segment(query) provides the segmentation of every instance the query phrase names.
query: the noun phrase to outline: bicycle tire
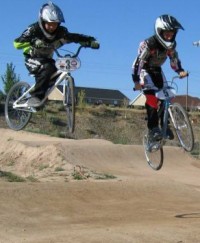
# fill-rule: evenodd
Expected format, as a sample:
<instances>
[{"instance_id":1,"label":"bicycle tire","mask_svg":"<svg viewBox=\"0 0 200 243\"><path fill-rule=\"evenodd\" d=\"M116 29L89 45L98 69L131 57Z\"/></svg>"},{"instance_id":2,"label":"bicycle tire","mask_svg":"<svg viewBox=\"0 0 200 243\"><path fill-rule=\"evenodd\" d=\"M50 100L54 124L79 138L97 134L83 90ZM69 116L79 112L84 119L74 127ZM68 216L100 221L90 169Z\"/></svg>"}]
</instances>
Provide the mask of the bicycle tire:
<instances>
[{"instance_id":1,"label":"bicycle tire","mask_svg":"<svg viewBox=\"0 0 200 243\"><path fill-rule=\"evenodd\" d=\"M192 127L190 121L186 112L182 106L178 103L174 103L171 108L173 118L175 123L174 126L178 139L181 145L187 152L191 152L194 146L194 136Z\"/></svg>"},{"instance_id":2,"label":"bicycle tire","mask_svg":"<svg viewBox=\"0 0 200 243\"><path fill-rule=\"evenodd\" d=\"M74 81L73 77L69 76L67 82L65 96L65 103L64 103L66 107L67 119L68 129L70 133L72 133L74 132L75 124L75 102L74 85Z\"/></svg>"},{"instance_id":3,"label":"bicycle tire","mask_svg":"<svg viewBox=\"0 0 200 243\"><path fill-rule=\"evenodd\" d=\"M151 150L150 148L148 135L146 132L143 137L143 143L145 154L146 160L148 164L152 169L157 171L161 169L163 165L164 160L164 156L163 147L161 143L162 142L155 142L154 145L151 146Z\"/></svg>"},{"instance_id":4,"label":"bicycle tire","mask_svg":"<svg viewBox=\"0 0 200 243\"><path fill-rule=\"evenodd\" d=\"M32 114L32 113L27 110L23 109L14 109L13 107L13 103L25 92L30 88L30 85L28 83L24 82L17 82L17 83L13 85L13 86L8 93L6 98L5 107L5 119L9 127L13 130L17 131L23 129L28 123L31 118ZM27 100L28 97L26 97L25 96L24 101Z\"/></svg>"}]
</instances>

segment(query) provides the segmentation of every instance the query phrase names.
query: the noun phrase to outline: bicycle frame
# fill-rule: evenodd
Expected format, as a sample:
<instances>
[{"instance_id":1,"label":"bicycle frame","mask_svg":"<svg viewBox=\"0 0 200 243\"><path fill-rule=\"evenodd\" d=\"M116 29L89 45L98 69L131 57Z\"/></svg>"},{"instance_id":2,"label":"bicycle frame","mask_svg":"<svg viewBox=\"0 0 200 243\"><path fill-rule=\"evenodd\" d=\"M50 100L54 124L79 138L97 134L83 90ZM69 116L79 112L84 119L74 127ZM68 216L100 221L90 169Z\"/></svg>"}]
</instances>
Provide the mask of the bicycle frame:
<instances>
[{"instance_id":1,"label":"bicycle frame","mask_svg":"<svg viewBox=\"0 0 200 243\"><path fill-rule=\"evenodd\" d=\"M54 73L50 79L51 80L58 75L59 75L54 84L46 93L45 96L41 102L40 105L42 105L55 88L59 85L62 81L67 80L68 77L71 76L70 72L66 71L61 71L59 70L55 73ZM25 108L29 108L28 104L27 103L21 104L20 103L21 100L34 88L35 84L34 84L18 99L13 103L13 107L14 109ZM32 108L28 110L31 112L36 112L36 111L33 107L29 107ZM65 89L63 89L64 93L65 96Z\"/></svg>"},{"instance_id":2,"label":"bicycle frame","mask_svg":"<svg viewBox=\"0 0 200 243\"><path fill-rule=\"evenodd\" d=\"M175 85L174 80L174 79L179 78L179 76L175 76L170 83L172 84L168 85L169 81L162 89L154 89L156 96L161 103L161 106L159 110L158 111L158 115L159 119L161 118L161 114L164 112L162 119L163 119L163 124L162 129L163 139L166 139L167 137L167 131L168 121L169 115L175 127L175 124L171 110L172 104L171 102L172 100L175 96L174 92L171 91L176 89L175 88L171 86L172 85ZM149 88L146 88L141 91L144 93L144 91L149 90ZM176 88L177 90L177 87Z\"/></svg>"},{"instance_id":3,"label":"bicycle frame","mask_svg":"<svg viewBox=\"0 0 200 243\"><path fill-rule=\"evenodd\" d=\"M175 85L174 80L175 79L179 78L179 76L174 76L169 87L169 85L165 86L167 87L163 87L162 91L165 97L159 100L162 100L162 106L160 110L158 112L158 117L160 118L162 112L164 111L163 118L163 124L162 129L163 139L167 139L167 135L168 119L170 117L175 128L176 130L177 128L177 126L171 111L172 106L173 106L171 102L172 100L175 96L175 94L171 93L172 88L174 91L174 89L175 88L170 85ZM170 94L169 92L170 90ZM177 87L176 88L177 90Z\"/></svg>"},{"instance_id":4,"label":"bicycle frame","mask_svg":"<svg viewBox=\"0 0 200 243\"><path fill-rule=\"evenodd\" d=\"M71 70L75 70L79 68L80 66L80 60L76 59L78 56L80 52L81 48L83 48L83 46L79 46L76 53L73 55L68 54L64 56L61 56L56 48L55 50L54 50L58 58L56 61L56 62L62 60L63 57L65 62L66 63L64 63L60 64L60 67L64 64L63 68L65 69L63 70L58 70L51 76L50 80L51 80L55 77L58 76L53 86L46 92L45 96L39 105L40 106L46 101L48 97L52 92L62 81L67 80L70 76L71 78ZM20 102L28 93L34 89L35 84L34 84L13 103L13 108L16 109L23 109L23 107L26 112L28 108L29 113L30 112L36 112L36 109L32 107L29 107L27 102L23 104L20 104ZM71 66L69 62L70 58L74 61L75 60L77 61L76 65L73 64L73 68L71 68ZM64 102L65 92L66 91L64 87L63 92L63 103L65 106ZM58 67L59 65L59 64L57 65ZM65 60L66 58L66 62ZM77 64L77 68L76 66Z\"/></svg>"},{"instance_id":5,"label":"bicycle frame","mask_svg":"<svg viewBox=\"0 0 200 243\"><path fill-rule=\"evenodd\" d=\"M174 125L175 127L175 123L172 115L171 108L172 107L171 100L174 98L170 97L166 97L166 99L162 101L162 106L160 110L158 112L158 117L162 119L161 116L161 114L164 110L163 121L162 132L164 140L165 139L167 139L167 134L168 120L169 116L171 118Z\"/></svg>"}]
</instances>

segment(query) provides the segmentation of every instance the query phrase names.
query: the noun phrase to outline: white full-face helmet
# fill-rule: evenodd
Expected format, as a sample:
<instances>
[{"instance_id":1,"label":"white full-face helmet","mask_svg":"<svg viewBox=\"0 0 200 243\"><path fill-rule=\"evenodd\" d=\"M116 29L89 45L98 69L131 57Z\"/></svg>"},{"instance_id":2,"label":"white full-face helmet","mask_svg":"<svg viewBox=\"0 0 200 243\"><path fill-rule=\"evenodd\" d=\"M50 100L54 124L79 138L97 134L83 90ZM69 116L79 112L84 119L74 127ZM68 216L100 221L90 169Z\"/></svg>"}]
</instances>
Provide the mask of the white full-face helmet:
<instances>
[{"instance_id":1,"label":"white full-face helmet","mask_svg":"<svg viewBox=\"0 0 200 243\"><path fill-rule=\"evenodd\" d=\"M40 10L39 13L39 18L38 20L40 27L44 34L48 39L52 39L54 36L54 34L47 32L44 26L44 23L47 22L52 22L60 24L63 22L65 22L63 14L61 10L58 6L54 4L50 1L48 3L43 5Z\"/></svg>"},{"instance_id":2,"label":"white full-face helmet","mask_svg":"<svg viewBox=\"0 0 200 243\"><path fill-rule=\"evenodd\" d=\"M164 48L169 49L171 48L175 45L175 41L176 35L179 29L185 30L184 29L180 23L173 17L169 15L165 14L167 15L162 15L156 19L155 26L155 33L157 40L161 43ZM173 38L169 41L165 39L164 40L163 33L165 31L173 31L174 33L174 34Z\"/></svg>"}]
</instances>

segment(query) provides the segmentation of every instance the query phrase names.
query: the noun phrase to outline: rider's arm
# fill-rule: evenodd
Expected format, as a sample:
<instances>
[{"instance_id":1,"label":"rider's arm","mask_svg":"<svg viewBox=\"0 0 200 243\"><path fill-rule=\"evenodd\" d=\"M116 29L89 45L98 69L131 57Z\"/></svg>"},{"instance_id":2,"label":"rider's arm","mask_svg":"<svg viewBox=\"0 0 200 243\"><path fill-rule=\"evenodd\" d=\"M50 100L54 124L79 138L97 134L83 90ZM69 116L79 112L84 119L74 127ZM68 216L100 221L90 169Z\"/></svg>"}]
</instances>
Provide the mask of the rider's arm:
<instances>
[{"instance_id":1,"label":"rider's arm","mask_svg":"<svg viewBox=\"0 0 200 243\"><path fill-rule=\"evenodd\" d=\"M34 28L35 30L34 24L30 26L20 35L22 36L20 36L14 40L14 44L13 42L15 48L18 49L23 49L24 53L28 53L32 45L33 44L31 44L34 38Z\"/></svg>"},{"instance_id":2,"label":"rider's arm","mask_svg":"<svg viewBox=\"0 0 200 243\"><path fill-rule=\"evenodd\" d=\"M72 43L70 42L78 43L87 42L92 43L90 42L95 41L95 38L91 36L80 34L72 33L68 33L67 38L67 43Z\"/></svg>"},{"instance_id":3,"label":"rider's arm","mask_svg":"<svg viewBox=\"0 0 200 243\"><path fill-rule=\"evenodd\" d=\"M170 59L170 65L173 70L179 74L179 73L184 71L184 69L182 67L180 59L179 59L177 51L174 49L172 49L168 51L168 55Z\"/></svg>"},{"instance_id":4,"label":"rider's arm","mask_svg":"<svg viewBox=\"0 0 200 243\"><path fill-rule=\"evenodd\" d=\"M169 55L170 60L170 64L172 68L175 72L177 72L180 77L180 78L184 78L184 77L188 76L188 72L183 69L181 63L180 58L179 60L178 54L176 50L169 50L168 57Z\"/></svg>"},{"instance_id":5,"label":"rider's arm","mask_svg":"<svg viewBox=\"0 0 200 243\"><path fill-rule=\"evenodd\" d=\"M23 49L29 47L30 47L30 43L28 42L19 42L16 38L16 41L15 39L13 43L15 48L18 49Z\"/></svg>"},{"instance_id":6,"label":"rider's arm","mask_svg":"<svg viewBox=\"0 0 200 243\"><path fill-rule=\"evenodd\" d=\"M134 61L132 67L132 76L133 82L135 83L136 87L140 80L140 72L144 65L147 61L149 56L150 56L150 51L148 45L146 41L144 41L140 43L138 51L138 55Z\"/></svg>"},{"instance_id":7,"label":"rider's arm","mask_svg":"<svg viewBox=\"0 0 200 243\"><path fill-rule=\"evenodd\" d=\"M20 38L16 38L18 39L15 39L13 43L15 48L18 49L23 49L24 54L25 53L28 53L31 48L31 46L30 42L26 41L21 41Z\"/></svg>"},{"instance_id":8,"label":"rider's arm","mask_svg":"<svg viewBox=\"0 0 200 243\"><path fill-rule=\"evenodd\" d=\"M69 43L81 43L79 44L86 43L91 44L91 42L97 40L94 37L82 34L74 33L72 33L68 32L67 28L65 27L61 26L59 31L60 31L61 35L62 33L63 39L61 40L62 42L62 44Z\"/></svg>"}]
</instances>

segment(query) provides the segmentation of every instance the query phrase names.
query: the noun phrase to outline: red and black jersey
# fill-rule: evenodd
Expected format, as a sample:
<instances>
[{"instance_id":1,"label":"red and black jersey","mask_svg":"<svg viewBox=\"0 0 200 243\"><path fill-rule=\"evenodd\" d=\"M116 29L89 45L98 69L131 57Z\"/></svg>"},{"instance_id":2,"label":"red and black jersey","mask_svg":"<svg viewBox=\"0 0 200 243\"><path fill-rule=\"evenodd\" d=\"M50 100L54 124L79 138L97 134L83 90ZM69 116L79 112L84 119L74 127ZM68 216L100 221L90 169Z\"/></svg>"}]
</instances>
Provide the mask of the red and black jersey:
<instances>
[{"instance_id":1,"label":"red and black jersey","mask_svg":"<svg viewBox=\"0 0 200 243\"><path fill-rule=\"evenodd\" d=\"M141 69L149 70L153 70L153 69L157 70L161 69L162 66L165 62L167 58L169 58L171 67L174 71L180 73L178 72L183 71L183 69L181 65L181 61L179 59L178 54L175 48L176 48L176 41L172 49L165 49L159 42L154 35L140 43L138 51L138 55L134 62L132 67L133 73L135 77L139 76L140 74Z\"/></svg>"}]
</instances>

